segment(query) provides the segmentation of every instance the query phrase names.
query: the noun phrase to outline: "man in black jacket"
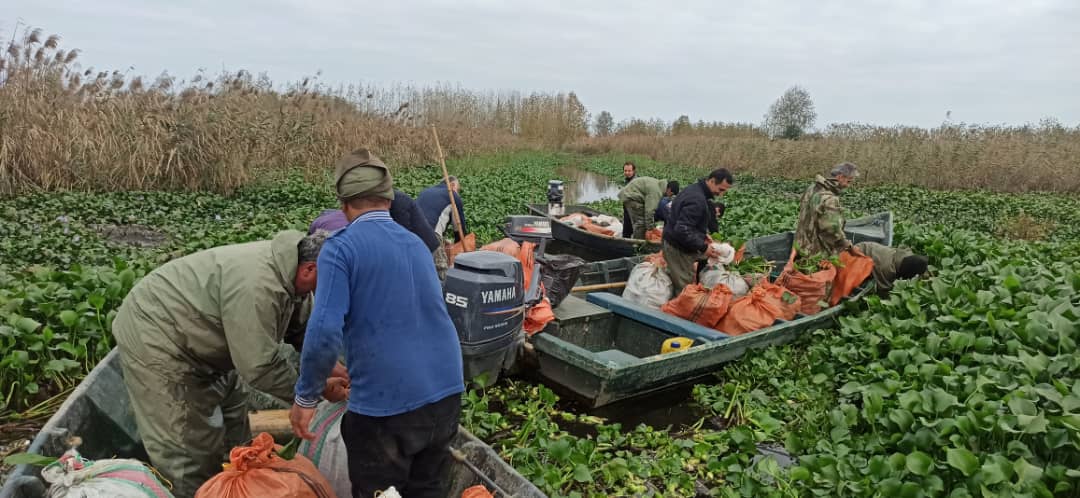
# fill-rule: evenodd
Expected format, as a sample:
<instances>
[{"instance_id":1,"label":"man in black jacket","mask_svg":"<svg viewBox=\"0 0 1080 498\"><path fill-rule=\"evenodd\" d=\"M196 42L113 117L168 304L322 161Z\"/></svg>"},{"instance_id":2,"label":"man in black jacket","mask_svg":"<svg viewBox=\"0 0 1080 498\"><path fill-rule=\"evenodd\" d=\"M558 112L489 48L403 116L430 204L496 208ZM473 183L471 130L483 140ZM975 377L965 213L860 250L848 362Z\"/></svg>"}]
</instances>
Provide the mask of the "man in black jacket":
<instances>
[{"instance_id":1,"label":"man in black jacket","mask_svg":"<svg viewBox=\"0 0 1080 498\"><path fill-rule=\"evenodd\" d=\"M389 210L391 218L396 222L419 237L433 253L439 246L439 240L417 203L408 194L394 188L394 197ZM348 225L348 221L341 209L331 209L322 211L309 227L309 235L320 229L333 232Z\"/></svg>"},{"instance_id":2,"label":"man in black jacket","mask_svg":"<svg viewBox=\"0 0 1080 498\"><path fill-rule=\"evenodd\" d=\"M673 285L674 295L678 295L688 285L694 282L694 266L695 262L715 255L710 244L709 230L716 226L717 209L721 204L713 204L713 197L722 197L734 182L733 176L728 170L721 168L713 171L705 178L683 189L672 202L670 217L663 230L663 253Z\"/></svg>"},{"instance_id":3,"label":"man in black jacket","mask_svg":"<svg viewBox=\"0 0 1080 498\"><path fill-rule=\"evenodd\" d=\"M622 238L632 238L633 234L633 224L627 209L624 205L623 212L623 227ZM636 165L630 161L626 161L623 166L624 178L624 183L627 185L636 178Z\"/></svg>"}]
</instances>

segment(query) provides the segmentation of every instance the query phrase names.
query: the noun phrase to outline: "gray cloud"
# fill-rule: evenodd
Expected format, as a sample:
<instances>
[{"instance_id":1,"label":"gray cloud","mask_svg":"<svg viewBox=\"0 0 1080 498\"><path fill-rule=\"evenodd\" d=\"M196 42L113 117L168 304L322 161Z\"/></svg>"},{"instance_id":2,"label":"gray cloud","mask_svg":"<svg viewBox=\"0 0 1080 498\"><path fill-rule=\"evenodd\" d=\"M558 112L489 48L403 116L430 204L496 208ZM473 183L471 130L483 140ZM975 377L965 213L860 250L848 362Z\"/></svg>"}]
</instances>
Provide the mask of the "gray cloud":
<instances>
[{"instance_id":1,"label":"gray cloud","mask_svg":"<svg viewBox=\"0 0 1080 498\"><path fill-rule=\"evenodd\" d=\"M580 3L561 1L433 1L359 2L347 0L188 1L182 3L138 0L52 1L9 0L0 27L10 33L16 18L64 36L66 46L84 49L83 62L99 68L128 68L151 76L163 70L185 77L204 67L212 73L222 68L267 72L278 82L293 81L322 69L325 84L452 81L476 89L575 90L593 113L609 109L618 120L632 116L671 119L686 113L693 119L758 122L770 103L792 83L806 86L817 103L820 124L849 121L936 126L951 109L954 120L982 123L1024 123L1052 115L1069 124L1080 124L1080 1L1040 0L1025 2L960 0L940 2L762 0L731 5L700 0L657 2L602 0Z\"/></svg>"}]
</instances>

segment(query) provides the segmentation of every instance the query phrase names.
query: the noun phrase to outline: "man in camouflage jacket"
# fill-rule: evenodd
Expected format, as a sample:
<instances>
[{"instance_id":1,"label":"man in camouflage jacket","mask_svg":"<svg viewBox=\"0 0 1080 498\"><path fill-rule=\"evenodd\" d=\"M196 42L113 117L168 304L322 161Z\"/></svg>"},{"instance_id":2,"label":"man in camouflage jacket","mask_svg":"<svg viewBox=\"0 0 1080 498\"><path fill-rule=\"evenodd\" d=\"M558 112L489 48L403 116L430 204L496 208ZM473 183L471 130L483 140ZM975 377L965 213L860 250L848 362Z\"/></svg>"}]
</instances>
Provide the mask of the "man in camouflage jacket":
<instances>
[{"instance_id":1,"label":"man in camouflage jacket","mask_svg":"<svg viewBox=\"0 0 1080 498\"><path fill-rule=\"evenodd\" d=\"M795 239L802 253L807 254L825 253L831 255L837 255L844 251L851 250L858 251L844 235L844 219L839 197L842 190L847 187L860 174L853 163L842 163L832 168L829 179L818 174L813 185L808 188L801 198L799 216Z\"/></svg>"}]
</instances>

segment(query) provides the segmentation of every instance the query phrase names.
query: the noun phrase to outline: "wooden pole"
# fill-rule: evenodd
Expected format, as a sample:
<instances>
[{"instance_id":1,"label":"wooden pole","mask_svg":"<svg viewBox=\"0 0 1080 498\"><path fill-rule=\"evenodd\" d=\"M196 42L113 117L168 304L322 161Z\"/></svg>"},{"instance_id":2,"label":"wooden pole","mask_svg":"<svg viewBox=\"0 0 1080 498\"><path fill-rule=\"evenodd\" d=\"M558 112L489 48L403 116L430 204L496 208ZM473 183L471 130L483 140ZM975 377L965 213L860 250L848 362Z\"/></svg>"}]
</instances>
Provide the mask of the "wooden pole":
<instances>
[{"instance_id":1,"label":"wooden pole","mask_svg":"<svg viewBox=\"0 0 1080 498\"><path fill-rule=\"evenodd\" d=\"M460 218L454 196L454 192L450 184L448 170L446 166L443 152L438 137L435 125L432 125L432 130L445 182L450 200L451 211L451 215L456 232L461 239L460 241L463 247L463 252L467 252L468 249L464 243L464 234Z\"/></svg>"},{"instance_id":2,"label":"wooden pole","mask_svg":"<svg viewBox=\"0 0 1080 498\"><path fill-rule=\"evenodd\" d=\"M599 290L610 289L624 287L627 285L627 282L613 282L615 283L610 283L590 285L575 287L571 289L571 292L587 292Z\"/></svg>"}]
</instances>

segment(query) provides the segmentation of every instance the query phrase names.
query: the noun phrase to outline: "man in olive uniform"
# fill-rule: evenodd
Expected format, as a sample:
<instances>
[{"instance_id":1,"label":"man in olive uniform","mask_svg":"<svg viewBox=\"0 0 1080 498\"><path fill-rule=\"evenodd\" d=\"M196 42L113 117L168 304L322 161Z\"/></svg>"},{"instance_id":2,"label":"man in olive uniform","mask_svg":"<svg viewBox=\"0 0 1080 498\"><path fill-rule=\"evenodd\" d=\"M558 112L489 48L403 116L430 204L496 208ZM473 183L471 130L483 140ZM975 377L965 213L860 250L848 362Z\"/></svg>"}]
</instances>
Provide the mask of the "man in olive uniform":
<instances>
[{"instance_id":1,"label":"man in olive uniform","mask_svg":"<svg viewBox=\"0 0 1080 498\"><path fill-rule=\"evenodd\" d=\"M316 260L328 232L320 231L308 236L298 231L283 231L271 240L213 248L168 262L143 278L124 299L111 329L118 345L125 381L139 433L153 465L173 484L177 498L192 497L200 485L217 473L230 448L249 441L247 393L241 382L285 401L291 400L298 375L280 348L297 306L316 286L317 275ZM344 399L347 394L347 372L338 364L337 376L327 382L326 398Z\"/></svg>"},{"instance_id":2,"label":"man in olive uniform","mask_svg":"<svg viewBox=\"0 0 1080 498\"><path fill-rule=\"evenodd\" d=\"M874 260L874 266L872 274L874 278L877 292L880 297L886 297L893 287L894 280L914 278L926 272L928 268L928 258L924 256L915 254L911 250L904 248L895 248L872 242L862 242L855 245L859 250Z\"/></svg>"},{"instance_id":3,"label":"man in olive uniform","mask_svg":"<svg viewBox=\"0 0 1080 498\"><path fill-rule=\"evenodd\" d=\"M618 198L623 204L624 210L629 217L632 224L631 238L643 240L667 187L667 181L645 176L638 176L619 191Z\"/></svg>"},{"instance_id":4,"label":"man in olive uniform","mask_svg":"<svg viewBox=\"0 0 1080 498\"><path fill-rule=\"evenodd\" d=\"M843 189L848 187L859 174L857 167L853 164L845 162L836 166L831 170L829 179L818 174L814 183L806 190L801 199L798 223L796 230L795 241L803 254L816 254L821 253L836 255L848 250L857 251L844 234L844 219L839 197Z\"/></svg>"}]
</instances>

